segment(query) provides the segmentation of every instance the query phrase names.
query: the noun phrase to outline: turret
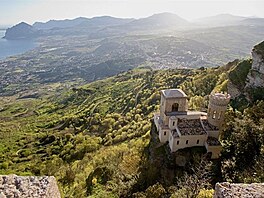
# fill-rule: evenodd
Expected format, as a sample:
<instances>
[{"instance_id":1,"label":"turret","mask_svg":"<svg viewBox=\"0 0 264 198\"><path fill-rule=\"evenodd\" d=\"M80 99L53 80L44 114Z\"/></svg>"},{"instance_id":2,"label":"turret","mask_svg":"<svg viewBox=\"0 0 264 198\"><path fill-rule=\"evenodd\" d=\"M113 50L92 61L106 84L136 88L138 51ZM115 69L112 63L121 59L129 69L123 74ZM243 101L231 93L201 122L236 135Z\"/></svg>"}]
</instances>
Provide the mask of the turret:
<instances>
[{"instance_id":1,"label":"turret","mask_svg":"<svg viewBox=\"0 0 264 198\"><path fill-rule=\"evenodd\" d=\"M213 125L217 127L220 127L222 124L224 120L224 114L226 110L228 104L230 100L230 96L229 94L217 93L211 93L211 94L209 97L209 101L208 112L207 117L208 115L208 122Z\"/></svg>"},{"instance_id":2,"label":"turret","mask_svg":"<svg viewBox=\"0 0 264 198\"><path fill-rule=\"evenodd\" d=\"M161 100L160 113L161 119L165 125L168 125L169 123L169 117L171 116L175 116L174 114L178 112L184 112L188 111L188 101L187 96L182 90L178 89L167 89L165 90L161 90Z\"/></svg>"}]
</instances>

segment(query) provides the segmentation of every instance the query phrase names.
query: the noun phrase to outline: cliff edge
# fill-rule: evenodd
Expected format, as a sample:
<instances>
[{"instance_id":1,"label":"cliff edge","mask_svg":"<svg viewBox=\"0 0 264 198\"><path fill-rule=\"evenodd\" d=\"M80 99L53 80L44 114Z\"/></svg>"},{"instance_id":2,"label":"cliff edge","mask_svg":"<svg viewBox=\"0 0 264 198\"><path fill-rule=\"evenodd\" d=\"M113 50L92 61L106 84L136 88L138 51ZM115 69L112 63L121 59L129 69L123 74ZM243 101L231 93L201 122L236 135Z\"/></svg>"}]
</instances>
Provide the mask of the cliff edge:
<instances>
[{"instance_id":1,"label":"cliff edge","mask_svg":"<svg viewBox=\"0 0 264 198\"><path fill-rule=\"evenodd\" d=\"M263 42L255 46L252 51L252 66L247 76L248 82L247 80L246 87L264 87L264 40Z\"/></svg>"},{"instance_id":2,"label":"cliff edge","mask_svg":"<svg viewBox=\"0 0 264 198\"><path fill-rule=\"evenodd\" d=\"M232 99L237 99L238 101L244 98L248 101L254 101L259 100L264 98L264 41L256 45L252 50L252 58L250 59L244 60L238 63L230 72L228 78L229 78L228 87L228 93L230 93Z\"/></svg>"}]
</instances>

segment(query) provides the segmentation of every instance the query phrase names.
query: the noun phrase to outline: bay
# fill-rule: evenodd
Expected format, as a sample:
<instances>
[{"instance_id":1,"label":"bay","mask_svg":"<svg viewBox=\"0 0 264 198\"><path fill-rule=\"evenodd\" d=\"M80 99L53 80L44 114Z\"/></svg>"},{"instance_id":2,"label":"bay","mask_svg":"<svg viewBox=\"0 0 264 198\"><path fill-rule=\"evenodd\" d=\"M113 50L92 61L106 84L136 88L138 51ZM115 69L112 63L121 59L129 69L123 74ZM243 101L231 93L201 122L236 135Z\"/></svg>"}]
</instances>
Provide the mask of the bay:
<instances>
[{"instance_id":1,"label":"bay","mask_svg":"<svg viewBox=\"0 0 264 198\"><path fill-rule=\"evenodd\" d=\"M5 30L0 30L0 60L2 60L10 56L21 54L32 49L36 47L38 45L32 40L9 40L3 39L3 38L5 34Z\"/></svg>"}]
</instances>

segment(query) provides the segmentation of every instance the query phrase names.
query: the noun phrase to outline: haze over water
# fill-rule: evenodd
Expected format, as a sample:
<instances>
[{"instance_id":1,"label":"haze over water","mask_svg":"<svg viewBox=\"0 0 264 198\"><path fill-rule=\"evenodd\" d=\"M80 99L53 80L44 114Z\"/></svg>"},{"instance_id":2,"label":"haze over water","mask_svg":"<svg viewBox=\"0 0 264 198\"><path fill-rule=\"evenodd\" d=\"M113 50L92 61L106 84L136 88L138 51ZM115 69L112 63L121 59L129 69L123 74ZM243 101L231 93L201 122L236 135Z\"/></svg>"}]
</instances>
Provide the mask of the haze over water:
<instances>
[{"instance_id":1,"label":"haze over water","mask_svg":"<svg viewBox=\"0 0 264 198\"><path fill-rule=\"evenodd\" d=\"M33 41L31 40L9 40L3 39L3 38L5 34L5 30L0 30L0 60L2 60L10 56L15 55L21 54L32 49L38 45Z\"/></svg>"}]
</instances>

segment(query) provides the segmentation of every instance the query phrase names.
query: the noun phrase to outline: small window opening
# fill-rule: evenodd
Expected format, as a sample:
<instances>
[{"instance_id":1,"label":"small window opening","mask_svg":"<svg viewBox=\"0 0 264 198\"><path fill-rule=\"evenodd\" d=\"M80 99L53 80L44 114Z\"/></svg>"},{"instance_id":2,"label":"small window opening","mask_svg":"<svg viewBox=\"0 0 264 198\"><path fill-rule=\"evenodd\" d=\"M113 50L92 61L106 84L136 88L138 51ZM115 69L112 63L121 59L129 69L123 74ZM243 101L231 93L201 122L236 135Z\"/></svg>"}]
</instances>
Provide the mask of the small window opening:
<instances>
[{"instance_id":1,"label":"small window opening","mask_svg":"<svg viewBox=\"0 0 264 198\"><path fill-rule=\"evenodd\" d=\"M199 140L197 140L197 144L199 144Z\"/></svg>"},{"instance_id":2,"label":"small window opening","mask_svg":"<svg viewBox=\"0 0 264 198\"><path fill-rule=\"evenodd\" d=\"M179 145L179 141L177 141L177 145Z\"/></svg>"},{"instance_id":3,"label":"small window opening","mask_svg":"<svg viewBox=\"0 0 264 198\"><path fill-rule=\"evenodd\" d=\"M216 117L216 111L213 111L213 115L212 118L215 119Z\"/></svg>"},{"instance_id":4,"label":"small window opening","mask_svg":"<svg viewBox=\"0 0 264 198\"><path fill-rule=\"evenodd\" d=\"M178 103L174 103L172 106L172 112L174 112L178 111L179 105Z\"/></svg>"},{"instance_id":5,"label":"small window opening","mask_svg":"<svg viewBox=\"0 0 264 198\"><path fill-rule=\"evenodd\" d=\"M175 126L175 122L173 120L173 126Z\"/></svg>"},{"instance_id":6,"label":"small window opening","mask_svg":"<svg viewBox=\"0 0 264 198\"><path fill-rule=\"evenodd\" d=\"M210 116L211 112L211 108L209 108L208 113L208 118Z\"/></svg>"},{"instance_id":7,"label":"small window opening","mask_svg":"<svg viewBox=\"0 0 264 198\"><path fill-rule=\"evenodd\" d=\"M188 144L188 140L186 140L186 144Z\"/></svg>"},{"instance_id":8,"label":"small window opening","mask_svg":"<svg viewBox=\"0 0 264 198\"><path fill-rule=\"evenodd\" d=\"M166 131L164 131L164 136L166 136Z\"/></svg>"},{"instance_id":9,"label":"small window opening","mask_svg":"<svg viewBox=\"0 0 264 198\"><path fill-rule=\"evenodd\" d=\"M222 111L221 111L218 116L218 119L219 121L222 115Z\"/></svg>"}]
</instances>

